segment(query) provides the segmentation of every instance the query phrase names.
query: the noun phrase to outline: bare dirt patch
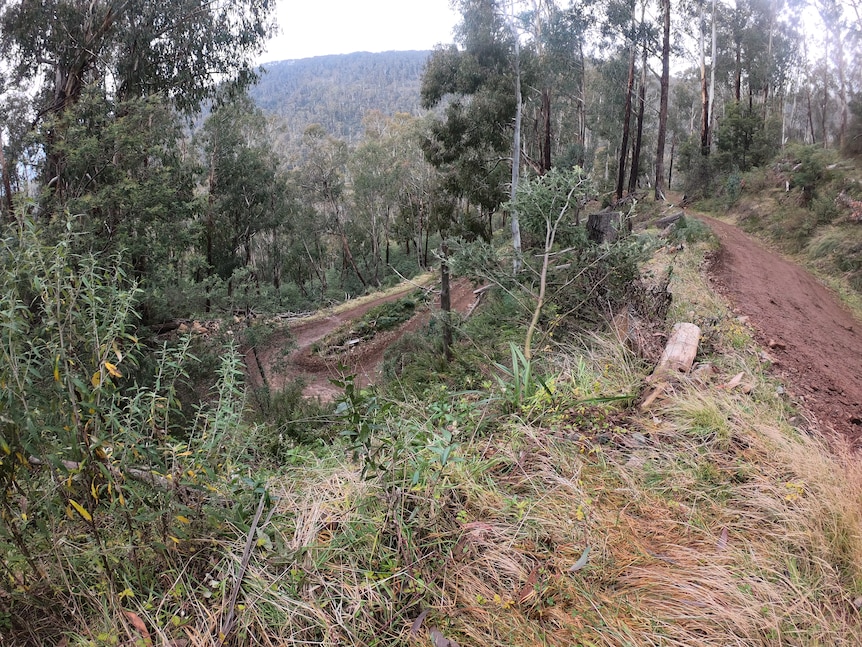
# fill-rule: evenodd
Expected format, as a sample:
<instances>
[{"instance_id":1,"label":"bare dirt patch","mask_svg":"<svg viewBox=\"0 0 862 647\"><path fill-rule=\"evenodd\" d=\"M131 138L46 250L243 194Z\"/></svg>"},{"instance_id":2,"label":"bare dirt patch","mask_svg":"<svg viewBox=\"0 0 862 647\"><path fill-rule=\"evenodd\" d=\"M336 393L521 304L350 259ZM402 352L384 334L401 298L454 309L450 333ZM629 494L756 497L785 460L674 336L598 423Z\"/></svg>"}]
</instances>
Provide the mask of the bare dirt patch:
<instances>
[{"instance_id":1,"label":"bare dirt patch","mask_svg":"<svg viewBox=\"0 0 862 647\"><path fill-rule=\"evenodd\" d=\"M355 374L357 383L364 386L375 382L380 376L383 357L386 349L408 332L416 331L426 324L439 308L436 304L418 309L412 318L397 328L375 335L372 339L353 345L349 351L333 356L325 356L313 350L314 344L346 324L359 319L375 306L395 301L405 296L417 287L408 285L404 289L367 299L353 307L346 307L300 320L290 325L287 332L276 334L257 350L257 361L250 350L246 357L249 379L253 385L259 386L263 383L260 368L270 388L280 390L289 382L301 378L305 383L303 396L329 401L341 393L340 389L330 383L341 375L339 364L345 365L348 372ZM453 281L451 292L452 310L465 314L475 302L476 296L470 283L465 280Z\"/></svg>"},{"instance_id":2,"label":"bare dirt patch","mask_svg":"<svg viewBox=\"0 0 862 647\"><path fill-rule=\"evenodd\" d=\"M735 226L697 214L710 226L721 242L721 249L714 259L710 272L713 286L728 299L739 314L748 316L758 340L777 361L777 372L823 430L841 433L857 448L862 447L862 324L840 302L832 292L801 267L764 248Z\"/></svg>"}]
</instances>

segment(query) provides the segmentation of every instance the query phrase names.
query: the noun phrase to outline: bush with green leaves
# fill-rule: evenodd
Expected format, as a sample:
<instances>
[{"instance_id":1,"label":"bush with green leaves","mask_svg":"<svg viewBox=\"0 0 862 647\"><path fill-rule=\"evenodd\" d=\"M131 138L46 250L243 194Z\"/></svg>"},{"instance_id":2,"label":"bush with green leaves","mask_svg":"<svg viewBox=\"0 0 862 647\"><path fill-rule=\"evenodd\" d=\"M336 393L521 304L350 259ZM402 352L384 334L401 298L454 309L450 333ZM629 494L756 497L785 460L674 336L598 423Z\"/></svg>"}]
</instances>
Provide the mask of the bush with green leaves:
<instances>
[{"instance_id":1,"label":"bush with green leaves","mask_svg":"<svg viewBox=\"0 0 862 647\"><path fill-rule=\"evenodd\" d=\"M699 219L683 216L672 225L667 239L673 242L684 242L690 244L698 242L712 241L716 240L714 235L707 225L706 225Z\"/></svg>"},{"instance_id":2,"label":"bush with green leaves","mask_svg":"<svg viewBox=\"0 0 862 647\"><path fill-rule=\"evenodd\" d=\"M42 231L32 222L22 217L3 231L0 246L0 540L6 594L26 607L29 587L47 587L46 597L62 597L71 607L57 606L57 615L97 599L118 606L124 597L152 588L156 572L205 520L204 508L213 495L218 473L243 451L240 432L244 408L241 357L235 345L224 351L210 405L200 405L190 427L177 428L178 406L177 387L189 358L190 339L155 349L155 362L140 362L146 350L135 332L135 308L140 291L118 255L76 254L72 224L58 242L46 245Z\"/></svg>"},{"instance_id":3,"label":"bush with green leaves","mask_svg":"<svg viewBox=\"0 0 862 647\"><path fill-rule=\"evenodd\" d=\"M781 166L787 169L791 187L798 189L801 193L800 201L803 206L807 206L818 193L818 189L827 178L828 173L827 168L834 159L834 153L812 145L805 146L801 145L788 147L781 161Z\"/></svg>"}]
</instances>

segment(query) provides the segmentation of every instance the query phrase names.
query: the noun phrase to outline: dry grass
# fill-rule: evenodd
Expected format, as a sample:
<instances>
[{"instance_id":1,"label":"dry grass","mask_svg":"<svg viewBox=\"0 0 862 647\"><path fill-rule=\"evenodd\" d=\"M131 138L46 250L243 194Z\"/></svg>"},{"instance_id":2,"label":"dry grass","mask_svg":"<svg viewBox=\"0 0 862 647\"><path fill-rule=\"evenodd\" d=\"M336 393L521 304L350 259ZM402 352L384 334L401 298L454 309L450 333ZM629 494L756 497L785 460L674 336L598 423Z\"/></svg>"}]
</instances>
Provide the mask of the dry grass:
<instances>
[{"instance_id":1,"label":"dry grass","mask_svg":"<svg viewBox=\"0 0 862 647\"><path fill-rule=\"evenodd\" d=\"M708 323L708 343L699 359L716 367L711 380L682 380L658 408L644 414L579 403L584 399L636 390L649 370L613 340L599 338L555 350L555 397L533 402L528 415L514 415L487 438L465 428L456 462L429 467L417 485L389 474L367 481L337 446L320 451L315 459L272 476L267 484L275 502L273 516L261 529L239 599L236 630L228 643L248 645L428 645L432 629L464 646L605 645L702 647L723 645L862 645L862 468L857 458L808 435L761 365L749 335L705 285L700 274L701 249L676 255L674 316ZM185 594L154 607L138 606L156 644L215 645L246 534L238 526L235 539L210 546L209 577L224 584L210 600L199 595L208 585L193 557L174 576ZM410 433L404 417L422 418L422 403L413 403L388 422L390 434ZM170 604L186 610L176 627L166 621ZM746 389L721 387L741 371Z\"/></svg>"}]
</instances>

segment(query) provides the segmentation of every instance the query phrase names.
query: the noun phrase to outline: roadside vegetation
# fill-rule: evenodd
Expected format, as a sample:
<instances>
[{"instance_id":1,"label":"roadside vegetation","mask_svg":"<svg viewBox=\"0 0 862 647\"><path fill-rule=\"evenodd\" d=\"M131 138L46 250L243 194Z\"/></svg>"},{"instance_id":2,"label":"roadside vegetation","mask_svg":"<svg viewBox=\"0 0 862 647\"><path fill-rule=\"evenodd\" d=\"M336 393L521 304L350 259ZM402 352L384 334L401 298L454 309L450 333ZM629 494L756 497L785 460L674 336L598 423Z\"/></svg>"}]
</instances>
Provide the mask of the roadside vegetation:
<instances>
[{"instance_id":1,"label":"roadside vegetation","mask_svg":"<svg viewBox=\"0 0 862 647\"><path fill-rule=\"evenodd\" d=\"M859 16L850 5L701 4L457 1L456 42L428 53L419 79L417 56L361 57L387 86L389 114L356 108L370 82L351 82L348 94L296 90L303 103L266 113L250 98L259 56L276 29L274 1L195 2L0 1L0 474L0 646L405 645L679 645L862 645L862 471L848 449L814 436L746 328L704 282L704 260L716 245L705 225L688 216L661 231L652 224L678 208L667 200L680 188L685 202L726 213L857 293L862 292L862 188L859 184ZM302 374L278 369L295 346L290 322L316 325L315 313L387 288L389 300L329 335L311 330L317 361L344 358L335 400L305 398ZM695 322L703 332L695 368L646 407L649 377L674 322ZM391 337L378 383L368 387L349 367L352 348ZM473 284L483 303L466 313L450 307L453 281ZM806 6L817 14L828 43L798 30ZM410 114L393 112L401 93L412 94Z\"/></svg>"},{"instance_id":2,"label":"roadside vegetation","mask_svg":"<svg viewBox=\"0 0 862 647\"><path fill-rule=\"evenodd\" d=\"M3 447L5 581L0 620L12 644L335 644L587 645L858 644L862 637L857 611L862 604L862 474L850 455L811 436L765 365L748 331L704 283L703 260L715 243L690 217L664 240L653 229L639 233L644 277L669 277L673 301L666 321L692 320L704 330L697 372L678 381L669 396L646 412L636 406L656 357L612 330L583 327L551 298L531 358L521 351L533 312L500 284L476 314L456 327L454 363L443 364L434 323L390 351L399 367L381 387L360 390L349 375L342 378L343 397L331 407L295 414L292 424L311 414L309 433L291 438L269 421L250 422L236 350L219 351L218 385L195 413L180 410L176 386L190 361L186 341L157 352L155 366L135 350L147 342L126 333L134 283L105 273L93 261L38 244L37 231L25 225L6 244L18 262L5 267L4 292L31 295L6 301L4 392L20 404L2 421L14 442ZM632 242L605 247L619 267Z\"/></svg>"}]
</instances>

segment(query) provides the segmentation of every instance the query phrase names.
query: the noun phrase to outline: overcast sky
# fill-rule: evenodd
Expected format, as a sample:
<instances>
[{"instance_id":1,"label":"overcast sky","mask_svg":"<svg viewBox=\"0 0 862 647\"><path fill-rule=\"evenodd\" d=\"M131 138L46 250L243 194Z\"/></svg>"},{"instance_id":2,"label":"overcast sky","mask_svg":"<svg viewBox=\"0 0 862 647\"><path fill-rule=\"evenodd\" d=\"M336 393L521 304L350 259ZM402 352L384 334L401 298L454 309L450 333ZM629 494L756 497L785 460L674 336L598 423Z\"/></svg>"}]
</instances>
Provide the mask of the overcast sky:
<instances>
[{"instance_id":1,"label":"overcast sky","mask_svg":"<svg viewBox=\"0 0 862 647\"><path fill-rule=\"evenodd\" d=\"M435 44L452 42L452 30L459 17L449 9L449 0L279 0L277 14L281 33L272 40L260 61L265 62L362 51L419 50L431 49Z\"/></svg>"}]
</instances>

